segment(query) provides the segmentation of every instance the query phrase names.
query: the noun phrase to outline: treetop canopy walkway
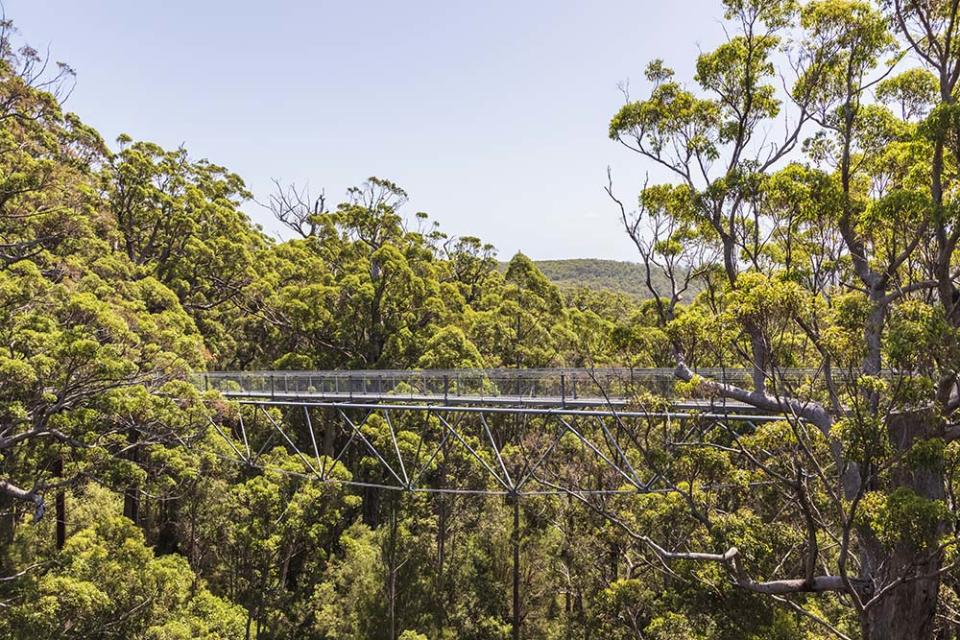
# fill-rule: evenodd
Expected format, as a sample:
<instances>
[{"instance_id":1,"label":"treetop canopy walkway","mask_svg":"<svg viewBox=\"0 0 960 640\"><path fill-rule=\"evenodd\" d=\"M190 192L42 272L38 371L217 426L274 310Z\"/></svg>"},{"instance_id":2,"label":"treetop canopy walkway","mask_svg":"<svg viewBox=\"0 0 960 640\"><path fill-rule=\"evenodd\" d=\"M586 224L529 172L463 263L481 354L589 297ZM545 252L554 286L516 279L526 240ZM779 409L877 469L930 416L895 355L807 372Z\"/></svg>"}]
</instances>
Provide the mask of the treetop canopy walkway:
<instances>
[{"instance_id":1,"label":"treetop canopy walkway","mask_svg":"<svg viewBox=\"0 0 960 640\"><path fill-rule=\"evenodd\" d=\"M215 390L244 407L236 424L213 424L243 465L267 470L270 450L279 445L299 457L304 469L293 474L368 489L437 493L494 495L599 494L669 490L648 458L649 438L654 437L665 446L692 446L710 429L749 434L763 423L785 419L785 414L759 411L750 406L718 398L683 398L672 369L554 369L263 371L223 371L198 374L193 382L204 390ZM739 369L705 369L697 374L721 382L742 385L749 382L749 372ZM812 370L778 371L778 383L790 387L807 382L816 375ZM446 467L460 465L468 458L480 474L452 473Z\"/></svg>"},{"instance_id":2,"label":"treetop canopy walkway","mask_svg":"<svg viewBox=\"0 0 960 640\"><path fill-rule=\"evenodd\" d=\"M682 487L671 480L659 451L714 446L713 434L737 442L771 422L788 418L784 413L760 411L749 405L718 398L685 397L673 369L558 368L542 369L266 371L221 371L198 374L193 382L205 391L214 390L241 405L236 422L211 423L236 455L224 455L254 473L271 472L352 488L374 505L389 494L396 510L401 493L504 498L512 507L514 628L519 630L520 558L520 499L568 497L602 512L605 501L632 494L693 494L694 486ZM720 382L742 386L751 384L750 372L740 369L704 369L696 374ZM786 390L814 381L817 371L779 371L775 382ZM294 462L272 454L277 446L296 457ZM714 489L736 488L717 484Z\"/></svg>"},{"instance_id":3,"label":"treetop canopy walkway","mask_svg":"<svg viewBox=\"0 0 960 640\"><path fill-rule=\"evenodd\" d=\"M764 416L747 405L722 399L683 398L677 393L674 369L596 368L500 369L270 371L217 371L198 374L194 382L205 390L217 390L225 396L247 404L305 405L336 404L342 407L393 406L397 409L435 410L474 407L485 411L517 413L574 412L601 413L622 412L698 414L742 412L755 419L780 419L779 415ZM749 383L749 372L744 369L699 369L698 374L713 380L740 385ZM792 385L814 377L814 371L796 369L779 372L778 380ZM638 397L643 393L666 400L656 409L638 407Z\"/></svg>"}]
</instances>

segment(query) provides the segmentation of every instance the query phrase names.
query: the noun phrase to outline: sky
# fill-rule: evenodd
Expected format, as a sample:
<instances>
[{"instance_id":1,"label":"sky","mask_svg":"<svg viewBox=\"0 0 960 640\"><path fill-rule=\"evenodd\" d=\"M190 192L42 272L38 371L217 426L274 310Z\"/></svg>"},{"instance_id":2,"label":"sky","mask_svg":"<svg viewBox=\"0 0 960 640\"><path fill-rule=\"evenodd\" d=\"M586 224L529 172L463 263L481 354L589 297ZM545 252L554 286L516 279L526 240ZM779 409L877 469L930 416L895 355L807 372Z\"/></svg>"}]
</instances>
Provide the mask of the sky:
<instances>
[{"instance_id":1,"label":"sky","mask_svg":"<svg viewBox=\"0 0 960 640\"><path fill-rule=\"evenodd\" d=\"M185 145L194 159L206 158L241 175L257 201L266 202L276 180L325 191L328 203L343 201L347 188L375 175L396 182L411 195L404 213L427 212L450 235L474 235L496 246L503 260L520 250L535 259L592 258L636 260L635 250L619 224L618 212L603 190L609 165L618 195L633 202L647 171L654 180L663 178L651 164L607 138L607 123L624 101L619 86L627 81L635 99L645 93L643 70L649 59L662 58L689 81L697 53L715 46L722 37L720 0L551 0L326 1L166 0L159 2L120 0L3 0L3 8L27 43L74 67L78 82L66 105L111 142L122 132L169 147ZM286 237L267 210L252 200L243 209L272 236Z\"/></svg>"}]
</instances>

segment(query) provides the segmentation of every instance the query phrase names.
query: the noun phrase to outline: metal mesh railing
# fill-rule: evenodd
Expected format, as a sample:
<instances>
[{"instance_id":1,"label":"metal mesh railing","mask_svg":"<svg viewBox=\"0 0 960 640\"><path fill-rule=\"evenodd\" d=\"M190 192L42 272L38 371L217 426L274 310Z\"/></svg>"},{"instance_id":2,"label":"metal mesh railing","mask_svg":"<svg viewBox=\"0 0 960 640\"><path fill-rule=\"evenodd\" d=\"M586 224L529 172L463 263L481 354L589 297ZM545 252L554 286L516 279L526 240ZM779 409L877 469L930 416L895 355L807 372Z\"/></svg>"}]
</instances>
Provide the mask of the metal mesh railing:
<instances>
[{"instance_id":1,"label":"metal mesh railing","mask_svg":"<svg viewBox=\"0 0 960 640\"><path fill-rule=\"evenodd\" d=\"M435 399L558 399L562 401L575 401L586 398L628 398L643 390L664 397L676 397L676 381L673 368L652 369L606 368L591 369L557 368L550 369L382 370L286 371L222 371L197 374L194 381L200 388L217 390L229 396L412 400ZM703 369L696 372L701 376L740 385L749 383L749 372L742 369ZM778 372L778 378L796 384L815 377L815 371L798 369Z\"/></svg>"}]
</instances>

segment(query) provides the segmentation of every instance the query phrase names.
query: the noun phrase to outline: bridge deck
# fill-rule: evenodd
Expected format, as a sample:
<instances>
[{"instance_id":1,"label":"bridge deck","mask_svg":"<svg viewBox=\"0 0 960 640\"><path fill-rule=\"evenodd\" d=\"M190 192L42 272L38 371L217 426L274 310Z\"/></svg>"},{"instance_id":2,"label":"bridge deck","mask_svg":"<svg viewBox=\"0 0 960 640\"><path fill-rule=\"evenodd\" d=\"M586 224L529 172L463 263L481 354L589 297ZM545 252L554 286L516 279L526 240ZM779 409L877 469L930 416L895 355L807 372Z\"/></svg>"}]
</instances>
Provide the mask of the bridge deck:
<instances>
[{"instance_id":1,"label":"bridge deck","mask_svg":"<svg viewBox=\"0 0 960 640\"><path fill-rule=\"evenodd\" d=\"M748 430L762 423L784 419L782 414L758 411L742 403L682 397L670 370L581 369L495 370L433 371L298 371L213 372L197 376L195 383L248 406L234 424L210 423L237 456L225 456L244 465L370 489L496 496L632 493L658 491L658 474L646 468L635 447L639 431L656 423L664 434L686 434L735 421ZM441 452L472 460L478 474L466 474L439 485L429 475ZM263 454L279 444L302 461L303 470L271 466ZM378 472L346 476L332 470L359 461L378 462ZM699 373L720 380L744 383L745 371L711 371ZM375 422L382 438L370 438L362 426L375 414L382 419ZM414 433L418 443L415 449L400 447L401 431ZM571 477L561 471L569 464L597 471ZM268 411L279 406L284 412Z\"/></svg>"},{"instance_id":2,"label":"bridge deck","mask_svg":"<svg viewBox=\"0 0 960 640\"><path fill-rule=\"evenodd\" d=\"M676 382L671 369L610 369L377 370L209 372L198 376L196 382L201 388L218 390L227 397L255 402L332 404L349 403L357 404L400 403L411 405L469 406L536 409L585 409L624 410L637 408L637 395L645 394L668 399L670 411L757 413L748 405L731 401L684 398L676 393ZM748 380L747 371L708 369L697 373L713 379L742 384ZM809 372L797 370L786 373L790 380L802 380ZM659 403L645 403L652 408Z\"/></svg>"},{"instance_id":3,"label":"bridge deck","mask_svg":"<svg viewBox=\"0 0 960 640\"><path fill-rule=\"evenodd\" d=\"M341 393L323 392L293 392L279 391L273 392L234 390L222 390L222 394L227 397L254 400L271 400L281 403L285 402L327 404L345 404L400 403L429 405L523 407L540 408L602 408L624 409L636 405L632 401L622 398L587 397L567 398L556 396L506 396L415 394ZM669 406L674 409L695 411L702 410L735 410L745 412L753 410L749 405L732 401L689 400L671 402Z\"/></svg>"}]
</instances>

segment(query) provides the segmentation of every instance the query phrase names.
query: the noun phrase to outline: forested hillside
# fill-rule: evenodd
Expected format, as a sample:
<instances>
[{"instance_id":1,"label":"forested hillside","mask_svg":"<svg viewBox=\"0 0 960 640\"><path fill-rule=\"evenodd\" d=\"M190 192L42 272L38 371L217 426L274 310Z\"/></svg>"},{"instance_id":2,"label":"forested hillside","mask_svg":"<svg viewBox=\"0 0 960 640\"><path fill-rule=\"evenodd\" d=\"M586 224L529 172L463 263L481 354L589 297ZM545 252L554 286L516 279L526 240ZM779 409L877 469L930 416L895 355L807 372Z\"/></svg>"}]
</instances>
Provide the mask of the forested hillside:
<instances>
[{"instance_id":1,"label":"forested hillside","mask_svg":"<svg viewBox=\"0 0 960 640\"><path fill-rule=\"evenodd\" d=\"M381 176L361 180L336 203L290 184L268 198L272 213L289 231L290 240L271 240L242 211L252 197L240 176L213 162L129 136L109 141L62 105L74 73L19 42L9 21L0 30L0 639L423 639L786 640L947 640L960 637L960 512L960 200L960 0L906 2L723 0L723 43L697 57L693 77L681 79L660 59L648 64L645 85L611 117L608 137L670 178L641 185L608 184L612 216L620 217L654 293L637 298L589 288L563 290L522 253L499 269L495 248L476 237L451 237L426 214L410 214L403 187ZM337 431L337 416L270 405L259 412L191 382L201 370L590 368L669 368L675 378L654 391L638 388L622 407L604 399L605 423L597 411L527 412L507 406L495 420L473 418L474 434L451 443L448 409L394 422L350 406L352 431ZM414 461L430 491L388 490L386 467L372 442ZM614 282L635 268L598 263L594 282ZM746 370L740 384L705 377L705 367ZM490 484L477 494L439 491L480 477ZM445 433L433 455L424 455L426 428ZM514 477L546 488L520 496ZM487 442L497 456L462 454ZM568 264L543 266L562 283ZM590 494L562 487L604 487Z\"/></svg>"},{"instance_id":2,"label":"forested hillside","mask_svg":"<svg viewBox=\"0 0 960 640\"><path fill-rule=\"evenodd\" d=\"M631 262L597 259L566 259L562 260L535 260L536 267L552 282L562 288L584 287L593 290L624 294L636 298L649 298L652 294L646 283L646 270L643 265ZM666 275L654 270L651 281L656 290L662 290L668 283Z\"/></svg>"}]
</instances>

